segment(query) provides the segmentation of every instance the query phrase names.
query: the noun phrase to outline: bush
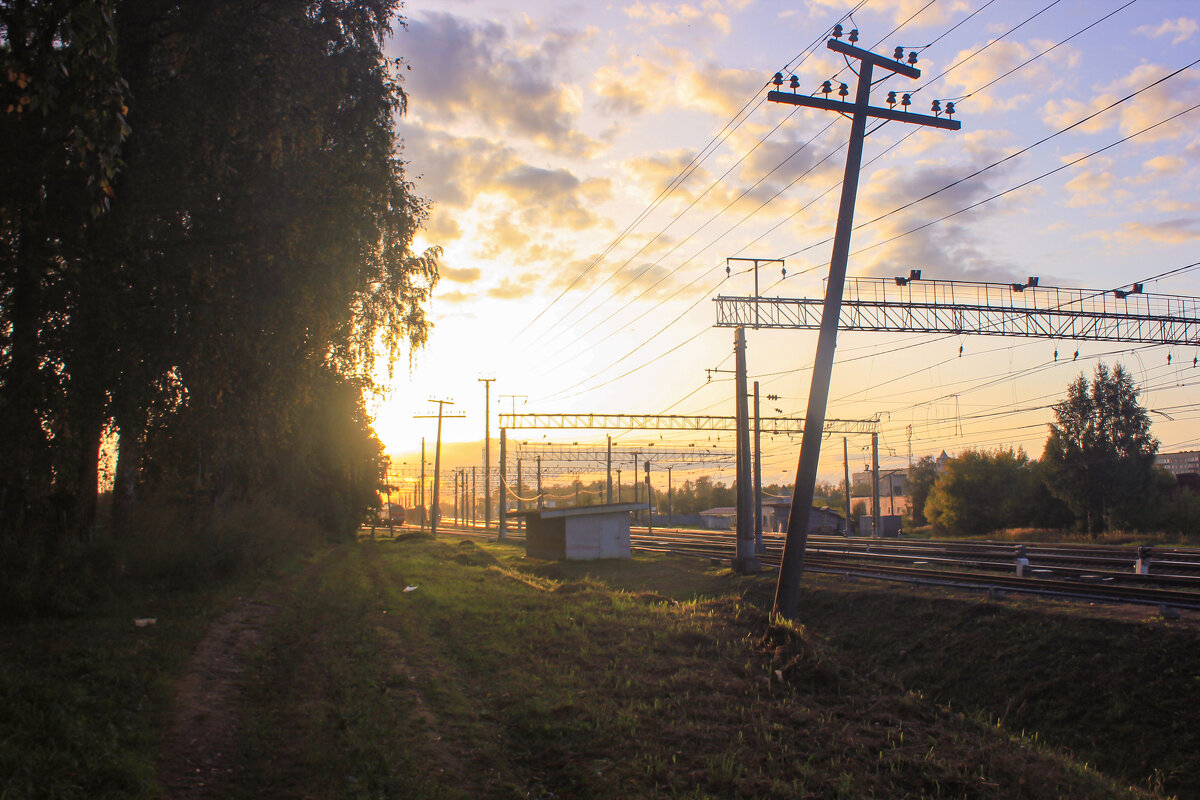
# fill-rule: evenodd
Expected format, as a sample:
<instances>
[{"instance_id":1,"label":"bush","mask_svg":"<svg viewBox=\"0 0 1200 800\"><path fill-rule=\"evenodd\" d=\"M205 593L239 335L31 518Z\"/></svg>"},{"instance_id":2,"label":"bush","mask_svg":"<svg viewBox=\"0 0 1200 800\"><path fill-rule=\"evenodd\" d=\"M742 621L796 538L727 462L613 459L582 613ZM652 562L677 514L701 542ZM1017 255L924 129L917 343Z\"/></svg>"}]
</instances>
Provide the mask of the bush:
<instances>
[{"instance_id":1,"label":"bush","mask_svg":"<svg viewBox=\"0 0 1200 800\"><path fill-rule=\"evenodd\" d=\"M188 508L152 501L139 504L124 527L126 532L115 542L123 576L133 581L158 583L180 588L195 587L209 580L228 578L274 564L287 555L312 548L322 542L323 534L315 524L264 498L258 497L212 510L204 522L195 521Z\"/></svg>"}]
</instances>

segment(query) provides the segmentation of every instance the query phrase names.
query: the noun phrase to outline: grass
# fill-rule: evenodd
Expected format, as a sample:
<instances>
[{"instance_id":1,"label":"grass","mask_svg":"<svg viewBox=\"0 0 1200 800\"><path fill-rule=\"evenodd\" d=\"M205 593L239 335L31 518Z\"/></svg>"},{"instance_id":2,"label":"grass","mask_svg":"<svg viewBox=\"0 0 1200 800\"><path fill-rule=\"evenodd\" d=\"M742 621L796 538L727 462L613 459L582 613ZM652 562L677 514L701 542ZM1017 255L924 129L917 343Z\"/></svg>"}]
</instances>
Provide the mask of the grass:
<instances>
[{"instance_id":1,"label":"grass","mask_svg":"<svg viewBox=\"0 0 1200 800\"><path fill-rule=\"evenodd\" d=\"M768 577L744 578L703 560L658 556L623 562L557 563L524 559L519 548L416 536L338 547L271 588L276 612L257 648L246 659L238 712L241 728L227 775L211 788L211 797L433 798L786 797L823 798L1115 798L1153 796L1189 788L1172 766L1155 776L1133 755L1139 746L1160 746L1153 729L1165 723L1141 712L1147 691L1178 687L1130 670L1164 628L1156 624L1088 627L1089 617L1064 615L1046 634L1066 639L1062 657L1045 652L1036 610L806 580L801 625L769 620L763 613L772 586ZM0 797L156 797L156 755L173 682L205 624L225 602L219 598L183 595L158 601L156 627L133 628L131 616L153 615L141 605L115 605L82 618L0 628ZM1083 703L1086 726L1117 726L1093 743L1101 757L1063 752L1070 702ZM1196 723L1178 714L1170 757L1185 765ZM1165 672L1193 632L1169 626L1173 640L1146 668ZM1007 669L1033 678L1005 714L990 712L998 697L1019 687L1016 678L993 688ZM1098 675L1112 673L1128 688L1095 703ZM1082 684L1060 703L1055 697L1074 675ZM1083 660L1089 648L1116 654L1111 660ZM1117 781L1083 764L1100 763Z\"/></svg>"},{"instance_id":2,"label":"grass","mask_svg":"<svg viewBox=\"0 0 1200 800\"><path fill-rule=\"evenodd\" d=\"M936 590L836 586L832 583L804 595L803 614L811 628L862 668L1010 732L1035 736L1120 779L1183 797L1200 797L1200 726L1191 710L1200 706L1200 635L1194 622L1165 622L1151 609L1098 610L1091 606L1042 600L1009 599L996 604Z\"/></svg>"},{"instance_id":3,"label":"grass","mask_svg":"<svg viewBox=\"0 0 1200 800\"><path fill-rule=\"evenodd\" d=\"M214 612L227 601L208 592L157 596L126 597L70 619L51 618L4 624L0 629L0 779L0 798L157 798L156 765L157 723L171 697L171 677L177 674ZM157 625L135 628L133 618L155 616Z\"/></svg>"},{"instance_id":4,"label":"grass","mask_svg":"<svg viewBox=\"0 0 1200 800\"><path fill-rule=\"evenodd\" d=\"M407 539L342 548L296 589L254 662L244 711L247 727L237 764L221 796L588 798L627 797L1127 797L1133 794L1076 762L928 702L888 681L863 676L804 627L773 624L743 597L762 588L762 580L737 578L704 562L663 558L585 565L528 561L512 546Z\"/></svg>"}]
</instances>

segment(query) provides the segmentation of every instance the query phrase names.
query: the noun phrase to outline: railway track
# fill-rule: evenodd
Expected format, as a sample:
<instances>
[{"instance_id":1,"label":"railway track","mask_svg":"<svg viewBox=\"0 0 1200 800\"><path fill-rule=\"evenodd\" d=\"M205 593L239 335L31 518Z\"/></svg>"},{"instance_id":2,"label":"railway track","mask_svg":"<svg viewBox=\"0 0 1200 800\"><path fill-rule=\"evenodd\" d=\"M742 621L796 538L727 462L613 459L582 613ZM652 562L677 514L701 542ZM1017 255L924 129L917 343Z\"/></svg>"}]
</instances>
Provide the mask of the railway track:
<instances>
[{"instance_id":1,"label":"railway track","mask_svg":"<svg viewBox=\"0 0 1200 800\"><path fill-rule=\"evenodd\" d=\"M921 585L949 586L998 593L1007 592L1109 602L1157 606L1168 614L1174 609L1200 610L1200 548L1146 548L1106 545L1018 545L996 542L952 542L933 540L870 539L835 536L809 536L804 569L814 572L862 577ZM710 559L731 560L736 548L733 532L633 527L630 541L635 550L678 554ZM765 569L777 569L782 558L783 535L764 534L765 551L759 557ZM494 529L443 524L438 530L459 535L494 537ZM508 538L523 542L523 533L510 530ZM1027 560L1018 576L1018 559Z\"/></svg>"}]
</instances>

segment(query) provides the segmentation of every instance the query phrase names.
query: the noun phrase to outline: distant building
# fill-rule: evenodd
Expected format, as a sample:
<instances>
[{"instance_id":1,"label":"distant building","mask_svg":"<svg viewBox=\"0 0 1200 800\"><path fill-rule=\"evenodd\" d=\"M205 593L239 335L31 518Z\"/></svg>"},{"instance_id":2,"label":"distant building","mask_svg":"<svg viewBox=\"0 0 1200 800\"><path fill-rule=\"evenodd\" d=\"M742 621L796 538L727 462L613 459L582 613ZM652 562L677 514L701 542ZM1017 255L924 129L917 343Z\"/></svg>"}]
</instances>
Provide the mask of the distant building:
<instances>
[{"instance_id":1,"label":"distant building","mask_svg":"<svg viewBox=\"0 0 1200 800\"><path fill-rule=\"evenodd\" d=\"M1170 472L1177 477L1187 474L1200 474L1200 451L1183 451L1175 453L1160 453L1156 455L1156 465Z\"/></svg>"},{"instance_id":2,"label":"distant building","mask_svg":"<svg viewBox=\"0 0 1200 800\"><path fill-rule=\"evenodd\" d=\"M909 513L911 502L908 471L906 467L895 469L880 469L879 486L880 504L883 515L901 515ZM869 513L872 499L871 478L870 470L862 472L857 472L852 475L851 497L866 500Z\"/></svg>"}]
</instances>

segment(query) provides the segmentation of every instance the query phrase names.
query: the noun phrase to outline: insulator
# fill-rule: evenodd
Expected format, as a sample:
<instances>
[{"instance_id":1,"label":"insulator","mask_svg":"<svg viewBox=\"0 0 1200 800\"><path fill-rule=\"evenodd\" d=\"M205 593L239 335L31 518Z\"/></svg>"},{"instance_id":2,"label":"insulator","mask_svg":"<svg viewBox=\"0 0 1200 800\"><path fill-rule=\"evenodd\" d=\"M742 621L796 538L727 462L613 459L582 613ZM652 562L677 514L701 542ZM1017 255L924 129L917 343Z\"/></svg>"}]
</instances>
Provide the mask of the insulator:
<instances>
[{"instance_id":1,"label":"insulator","mask_svg":"<svg viewBox=\"0 0 1200 800\"><path fill-rule=\"evenodd\" d=\"M856 43L859 39L859 32L856 28L851 30L848 37L848 41L851 43Z\"/></svg>"},{"instance_id":2,"label":"insulator","mask_svg":"<svg viewBox=\"0 0 1200 800\"><path fill-rule=\"evenodd\" d=\"M849 93L848 86L846 83L841 83L838 93L842 98L847 97Z\"/></svg>"},{"instance_id":3,"label":"insulator","mask_svg":"<svg viewBox=\"0 0 1200 800\"><path fill-rule=\"evenodd\" d=\"M840 39L843 34L843 26L839 23L840 24L835 24L833 28L832 37L836 39Z\"/></svg>"},{"instance_id":4,"label":"insulator","mask_svg":"<svg viewBox=\"0 0 1200 800\"><path fill-rule=\"evenodd\" d=\"M824 94L828 95L832 90L831 81L827 80L822 83L820 91Z\"/></svg>"},{"instance_id":5,"label":"insulator","mask_svg":"<svg viewBox=\"0 0 1200 800\"><path fill-rule=\"evenodd\" d=\"M910 65L915 65L918 60L918 56L915 50L908 53L907 63Z\"/></svg>"},{"instance_id":6,"label":"insulator","mask_svg":"<svg viewBox=\"0 0 1200 800\"><path fill-rule=\"evenodd\" d=\"M772 84L778 87L783 85L783 78L782 73L776 72L772 79Z\"/></svg>"},{"instance_id":7,"label":"insulator","mask_svg":"<svg viewBox=\"0 0 1200 800\"><path fill-rule=\"evenodd\" d=\"M955 112L955 103L951 101L946 103L945 113L949 116L953 116Z\"/></svg>"},{"instance_id":8,"label":"insulator","mask_svg":"<svg viewBox=\"0 0 1200 800\"><path fill-rule=\"evenodd\" d=\"M731 275L731 267L727 265L726 270L727 277Z\"/></svg>"},{"instance_id":9,"label":"insulator","mask_svg":"<svg viewBox=\"0 0 1200 800\"><path fill-rule=\"evenodd\" d=\"M786 267L782 268L781 269L781 274L783 278L786 278L787 274L786 269Z\"/></svg>"},{"instance_id":10,"label":"insulator","mask_svg":"<svg viewBox=\"0 0 1200 800\"><path fill-rule=\"evenodd\" d=\"M795 75L791 75L789 81L789 85L791 89L795 90L799 88L799 78Z\"/></svg>"},{"instance_id":11,"label":"insulator","mask_svg":"<svg viewBox=\"0 0 1200 800\"><path fill-rule=\"evenodd\" d=\"M895 91L889 91L887 97L886 101L890 106L894 106L897 102L896 93Z\"/></svg>"},{"instance_id":12,"label":"insulator","mask_svg":"<svg viewBox=\"0 0 1200 800\"><path fill-rule=\"evenodd\" d=\"M894 49L893 58L898 61L902 60L904 56L904 51L902 47L898 46Z\"/></svg>"},{"instance_id":13,"label":"insulator","mask_svg":"<svg viewBox=\"0 0 1200 800\"><path fill-rule=\"evenodd\" d=\"M911 95L908 93L903 93L901 101L901 105L906 108L911 105Z\"/></svg>"},{"instance_id":14,"label":"insulator","mask_svg":"<svg viewBox=\"0 0 1200 800\"><path fill-rule=\"evenodd\" d=\"M941 111L941 105L940 101L936 99L932 101L931 107L931 111L936 115L940 115Z\"/></svg>"},{"instance_id":15,"label":"insulator","mask_svg":"<svg viewBox=\"0 0 1200 800\"><path fill-rule=\"evenodd\" d=\"M1167 359L1167 364L1170 365L1172 360L1172 355L1168 352Z\"/></svg>"}]
</instances>

